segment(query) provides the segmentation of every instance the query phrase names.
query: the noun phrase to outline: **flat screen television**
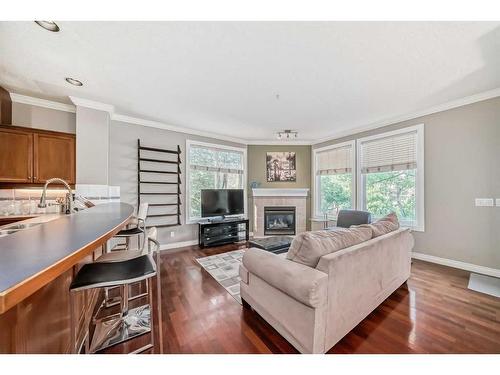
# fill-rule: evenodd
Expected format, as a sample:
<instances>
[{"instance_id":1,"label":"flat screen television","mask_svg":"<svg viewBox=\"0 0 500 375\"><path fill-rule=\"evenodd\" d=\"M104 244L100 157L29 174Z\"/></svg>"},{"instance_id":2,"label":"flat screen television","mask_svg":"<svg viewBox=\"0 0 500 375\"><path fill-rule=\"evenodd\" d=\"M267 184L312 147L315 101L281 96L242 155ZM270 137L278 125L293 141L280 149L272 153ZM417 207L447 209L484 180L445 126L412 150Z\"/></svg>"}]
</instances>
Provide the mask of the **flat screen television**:
<instances>
[{"instance_id":1,"label":"flat screen television","mask_svg":"<svg viewBox=\"0 0 500 375\"><path fill-rule=\"evenodd\" d=\"M213 217L220 216L244 214L244 189L203 189L201 192L201 211L202 217Z\"/></svg>"}]
</instances>

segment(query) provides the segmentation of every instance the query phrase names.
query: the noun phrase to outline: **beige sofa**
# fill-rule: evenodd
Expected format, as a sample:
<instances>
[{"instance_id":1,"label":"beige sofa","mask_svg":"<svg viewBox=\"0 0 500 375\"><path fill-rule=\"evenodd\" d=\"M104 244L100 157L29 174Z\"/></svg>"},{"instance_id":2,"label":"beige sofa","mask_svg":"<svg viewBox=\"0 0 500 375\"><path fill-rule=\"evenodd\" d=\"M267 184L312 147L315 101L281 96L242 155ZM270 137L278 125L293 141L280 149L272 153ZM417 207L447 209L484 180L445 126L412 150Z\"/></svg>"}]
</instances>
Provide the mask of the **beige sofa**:
<instances>
[{"instance_id":1,"label":"beige sofa","mask_svg":"<svg viewBox=\"0 0 500 375\"><path fill-rule=\"evenodd\" d=\"M391 232L350 247L322 256L315 268L286 259L286 254L277 255L255 248L250 248L245 252L240 270L241 282L241 296L245 303L249 305L271 325L298 350L302 353L324 353L330 349L410 277L411 252L414 242L413 237L408 229L398 229Z\"/></svg>"}]
</instances>

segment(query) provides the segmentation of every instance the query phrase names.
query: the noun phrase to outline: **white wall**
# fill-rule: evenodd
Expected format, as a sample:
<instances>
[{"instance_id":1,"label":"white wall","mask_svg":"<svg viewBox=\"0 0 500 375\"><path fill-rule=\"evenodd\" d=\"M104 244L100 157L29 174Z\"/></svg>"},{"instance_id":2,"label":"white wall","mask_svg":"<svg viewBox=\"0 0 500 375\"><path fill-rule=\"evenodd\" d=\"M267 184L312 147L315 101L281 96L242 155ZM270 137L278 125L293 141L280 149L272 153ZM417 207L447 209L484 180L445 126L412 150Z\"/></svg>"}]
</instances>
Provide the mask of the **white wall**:
<instances>
[{"instance_id":1,"label":"white wall","mask_svg":"<svg viewBox=\"0 0 500 375\"><path fill-rule=\"evenodd\" d=\"M18 126L49 130L70 133L76 133L76 117L75 113L66 112L22 103L12 102L12 124Z\"/></svg>"},{"instance_id":2,"label":"white wall","mask_svg":"<svg viewBox=\"0 0 500 375\"><path fill-rule=\"evenodd\" d=\"M78 106L76 112L76 180L77 184L85 184L108 185L109 149L109 113L93 109Z\"/></svg>"}]
</instances>

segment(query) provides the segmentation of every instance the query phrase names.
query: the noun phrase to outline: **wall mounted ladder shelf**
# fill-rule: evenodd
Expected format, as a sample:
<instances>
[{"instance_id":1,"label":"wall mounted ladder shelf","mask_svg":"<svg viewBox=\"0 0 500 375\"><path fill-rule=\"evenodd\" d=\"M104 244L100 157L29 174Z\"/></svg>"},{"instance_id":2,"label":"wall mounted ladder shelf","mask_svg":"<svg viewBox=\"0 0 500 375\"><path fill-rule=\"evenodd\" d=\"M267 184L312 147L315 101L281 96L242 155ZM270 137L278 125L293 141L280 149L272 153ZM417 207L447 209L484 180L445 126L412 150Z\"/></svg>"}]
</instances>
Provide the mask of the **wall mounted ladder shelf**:
<instances>
[{"instance_id":1,"label":"wall mounted ladder shelf","mask_svg":"<svg viewBox=\"0 0 500 375\"><path fill-rule=\"evenodd\" d=\"M138 204L144 202L148 202L150 207L147 218L154 221L147 220L146 227L169 227L181 225L181 171L180 167L181 161L181 150L178 144L176 150L142 146L139 138L137 141L137 178ZM160 218L164 218L169 222L157 222ZM173 211L168 211L169 207L175 208ZM171 221L175 218L175 222Z\"/></svg>"}]
</instances>

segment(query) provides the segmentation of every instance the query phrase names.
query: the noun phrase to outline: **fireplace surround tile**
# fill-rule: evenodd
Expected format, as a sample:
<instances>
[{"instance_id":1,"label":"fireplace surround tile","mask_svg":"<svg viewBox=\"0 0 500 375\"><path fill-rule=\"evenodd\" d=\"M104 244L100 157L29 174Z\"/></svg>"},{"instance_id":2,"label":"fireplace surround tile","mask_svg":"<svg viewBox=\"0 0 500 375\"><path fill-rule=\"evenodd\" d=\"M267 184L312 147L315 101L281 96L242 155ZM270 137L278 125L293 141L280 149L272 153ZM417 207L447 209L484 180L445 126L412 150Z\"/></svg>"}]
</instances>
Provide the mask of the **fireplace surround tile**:
<instances>
[{"instance_id":1,"label":"fireplace surround tile","mask_svg":"<svg viewBox=\"0 0 500 375\"><path fill-rule=\"evenodd\" d=\"M266 189L254 189L253 200L254 221L253 225L254 229L254 237L264 237L264 207L276 206L279 207L295 207L296 218L295 216L296 228L295 229L296 234L306 231L306 225L307 221L306 210L308 191L310 189L275 189L270 188Z\"/></svg>"}]
</instances>

